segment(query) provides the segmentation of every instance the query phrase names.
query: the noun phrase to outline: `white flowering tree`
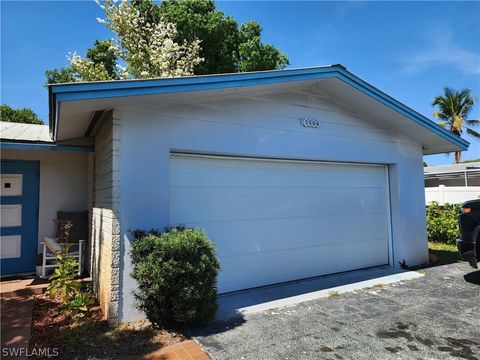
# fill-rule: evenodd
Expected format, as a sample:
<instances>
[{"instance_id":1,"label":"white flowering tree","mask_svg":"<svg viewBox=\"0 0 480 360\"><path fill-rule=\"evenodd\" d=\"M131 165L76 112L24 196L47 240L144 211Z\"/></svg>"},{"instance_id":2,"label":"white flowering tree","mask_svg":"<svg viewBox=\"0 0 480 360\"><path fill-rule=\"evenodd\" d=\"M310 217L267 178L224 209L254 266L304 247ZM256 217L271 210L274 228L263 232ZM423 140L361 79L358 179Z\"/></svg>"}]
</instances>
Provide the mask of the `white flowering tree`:
<instances>
[{"instance_id":1,"label":"white flowering tree","mask_svg":"<svg viewBox=\"0 0 480 360\"><path fill-rule=\"evenodd\" d=\"M193 75L194 67L204 60L199 56L200 50L200 41L196 39L190 42L176 43L177 30L175 24L166 22L162 20L152 24L142 17L137 9L127 0L106 0L102 3L96 0L97 4L105 11L105 18L96 19L117 35L112 39L109 51L113 53L124 62L124 66L118 65L114 75L101 63L96 63L88 58L84 58L75 53L69 57L72 70L76 74L75 78L79 81L92 81L122 79L133 79L164 77L176 77Z\"/></svg>"}]
</instances>

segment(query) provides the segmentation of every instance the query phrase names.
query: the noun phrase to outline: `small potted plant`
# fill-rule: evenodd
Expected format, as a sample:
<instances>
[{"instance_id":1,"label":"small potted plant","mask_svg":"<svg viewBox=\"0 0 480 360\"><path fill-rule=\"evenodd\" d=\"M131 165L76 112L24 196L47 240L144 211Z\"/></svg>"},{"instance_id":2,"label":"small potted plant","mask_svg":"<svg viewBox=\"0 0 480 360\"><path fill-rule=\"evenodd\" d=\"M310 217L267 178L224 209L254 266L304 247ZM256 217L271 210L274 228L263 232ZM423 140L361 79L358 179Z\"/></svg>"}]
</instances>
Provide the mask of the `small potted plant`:
<instances>
[{"instance_id":1,"label":"small potted plant","mask_svg":"<svg viewBox=\"0 0 480 360\"><path fill-rule=\"evenodd\" d=\"M43 255L42 253L38 253L36 256L36 276L39 277L42 275L42 271Z\"/></svg>"}]
</instances>

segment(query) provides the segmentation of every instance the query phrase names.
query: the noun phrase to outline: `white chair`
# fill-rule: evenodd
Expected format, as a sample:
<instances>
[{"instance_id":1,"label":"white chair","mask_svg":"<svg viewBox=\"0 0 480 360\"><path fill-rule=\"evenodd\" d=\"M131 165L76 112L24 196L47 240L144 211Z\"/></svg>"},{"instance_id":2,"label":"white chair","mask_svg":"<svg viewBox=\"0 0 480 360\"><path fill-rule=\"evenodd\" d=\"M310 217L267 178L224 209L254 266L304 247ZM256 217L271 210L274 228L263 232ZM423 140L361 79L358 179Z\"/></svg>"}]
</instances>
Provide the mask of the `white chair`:
<instances>
[{"instance_id":1,"label":"white chair","mask_svg":"<svg viewBox=\"0 0 480 360\"><path fill-rule=\"evenodd\" d=\"M78 275L81 275L83 267L83 252L84 244L85 240L81 240L77 243L59 243L56 239L44 237L44 242L41 242L43 250L42 251L43 256L42 261L42 273L41 278L46 278L46 268L56 268L57 255L62 252L62 250L68 246L68 252L64 256L69 257L76 258L78 262Z\"/></svg>"}]
</instances>

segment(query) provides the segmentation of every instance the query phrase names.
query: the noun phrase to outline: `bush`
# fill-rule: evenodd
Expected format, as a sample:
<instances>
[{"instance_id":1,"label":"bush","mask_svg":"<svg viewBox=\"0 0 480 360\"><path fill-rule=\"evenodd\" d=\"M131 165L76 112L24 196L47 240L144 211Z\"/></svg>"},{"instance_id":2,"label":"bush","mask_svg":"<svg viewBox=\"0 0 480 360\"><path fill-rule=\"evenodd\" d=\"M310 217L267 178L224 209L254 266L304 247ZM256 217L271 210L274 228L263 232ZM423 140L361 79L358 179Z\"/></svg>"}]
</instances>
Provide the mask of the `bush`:
<instances>
[{"instance_id":1,"label":"bush","mask_svg":"<svg viewBox=\"0 0 480 360\"><path fill-rule=\"evenodd\" d=\"M80 281L76 279L78 268L78 262L75 258L67 256L68 252L68 248L62 251L62 253L58 254L56 263L57 267L49 278L51 281L47 288L50 298L54 298L59 296L64 304L68 304L71 299L77 294L80 287Z\"/></svg>"},{"instance_id":2,"label":"bush","mask_svg":"<svg viewBox=\"0 0 480 360\"><path fill-rule=\"evenodd\" d=\"M459 228L457 219L457 215L460 214L461 205L457 204L448 204L440 205L435 202L433 202L427 206L427 232L429 241L451 244L455 244L455 240L459 232Z\"/></svg>"},{"instance_id":3,"label":"bush","mask_svg":"<svg viewBox=\"0 0 480 360\"><path fill-rule=\"evenodd\" d=\"M167 229L163 234L156 231L151 231L147 233L138 230L134 232L135 240L132 247L133 277L138 282L138 289L134 294L137 301L137 307L146 313L147 317L154 325L162 327L172 323L191 323L213 319L217 307L216 302L217 289L216 285L217 277L220 266L216 255L214 246L201 229L178 228Z\"/></svg>"}]
</instances>

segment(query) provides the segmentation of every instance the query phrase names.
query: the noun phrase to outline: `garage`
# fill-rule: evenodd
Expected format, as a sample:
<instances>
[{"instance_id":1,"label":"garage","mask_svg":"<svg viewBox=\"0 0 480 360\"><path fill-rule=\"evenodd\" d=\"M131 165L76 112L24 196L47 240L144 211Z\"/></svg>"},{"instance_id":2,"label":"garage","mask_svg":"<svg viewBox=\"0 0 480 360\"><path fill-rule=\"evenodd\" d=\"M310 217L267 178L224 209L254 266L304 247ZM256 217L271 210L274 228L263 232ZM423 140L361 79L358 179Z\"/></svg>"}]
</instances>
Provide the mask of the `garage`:
<instances>
[{"instance_id":1,"label":"garage","mask_svg":"<svg viewBox=\"0 0 480 360\"><path fill-rule=\"evenodd\" d=\"M377 266L418 266L428 262L423 155L466 150L467 142L338 65L308 68L176 78L54 85L50 87L51 118L49 123L52 140L57 143L78 139L94 148L88 159L88 198L92 223L91 235L92 276L98 284L101 303L111 322L134 321L145 317L136 307L135 294L137 283L132 277L131 249L135 241L134 230L164 229L179 224L203 229L215 246L221 265L217 288L221 294L268 285Z\"/></svg>"},{"instance_id":2,"label":"garage","mask_svg":"<svg viewBox=\"0 0 480 360\"><path fill-rule=\"evenodd\" d=\"M222 267L217 287L221 293L350 270L389 264L390 222L388 177L388 167L383 165L335 163L177 154L172 154L170 164L170 223L203 228L215 244Z\"/></svg>"}]
</instances>

